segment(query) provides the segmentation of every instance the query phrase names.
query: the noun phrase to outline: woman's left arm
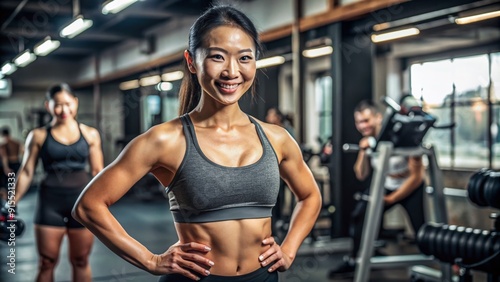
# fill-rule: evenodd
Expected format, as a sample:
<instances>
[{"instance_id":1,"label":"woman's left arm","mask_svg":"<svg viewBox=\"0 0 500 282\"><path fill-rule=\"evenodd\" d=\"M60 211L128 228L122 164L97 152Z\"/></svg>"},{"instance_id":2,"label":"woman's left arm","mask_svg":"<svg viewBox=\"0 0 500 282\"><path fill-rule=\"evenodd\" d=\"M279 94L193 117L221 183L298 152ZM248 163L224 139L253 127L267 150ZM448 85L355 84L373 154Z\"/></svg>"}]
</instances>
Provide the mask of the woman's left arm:
<instances>
[{"instance_id":1,"label":"woman's left arm","mask_svg":"<svg viewBox=\"0 0 500 282\"><path fill-rule=\"evenodd\" d=\"M297 199L297 203L293 211L288 232L280 247L275 243L273 238L266 238L263 243L270 246L272 247L259 257L262 267L274 262L269 271L275 271L277 268L280 272L288 269L295 258L298 250L303 241L308 235L314 226L322 205L322 199L316 182L311 171L303 159L301 150L295 141L287 134L281 150L280 175L294 194Z\"/></svg>"},{"instance_id":2,"label":"woman's left arm","mask_svg":"<svg viewBox=\"0 0 500 282\"><path fill-rule=\"evenodd\" d=\"M103 168L103 154L101 144L101 140L100 135L97 129L90 127L86 127L88 128L87 133L90 153L89 157L89 161L91 172L92 177L95 177Z\"/></svg>"},{"instance_id":3,"label":"woman's left arm","mask_svg":"<svg viewBox=\"0 0 500 282\"><path fill-rule=\"evenodd\" d=\"M424 168L421 155L417 157L409 157L408 164L409 171L409 175L405 181L401 185L401 186L392 193L384 197L384 201L385 205L391 205L397 203L401 201L407 197L420 186L424 179Z\"/></svg>"}]
</instances>

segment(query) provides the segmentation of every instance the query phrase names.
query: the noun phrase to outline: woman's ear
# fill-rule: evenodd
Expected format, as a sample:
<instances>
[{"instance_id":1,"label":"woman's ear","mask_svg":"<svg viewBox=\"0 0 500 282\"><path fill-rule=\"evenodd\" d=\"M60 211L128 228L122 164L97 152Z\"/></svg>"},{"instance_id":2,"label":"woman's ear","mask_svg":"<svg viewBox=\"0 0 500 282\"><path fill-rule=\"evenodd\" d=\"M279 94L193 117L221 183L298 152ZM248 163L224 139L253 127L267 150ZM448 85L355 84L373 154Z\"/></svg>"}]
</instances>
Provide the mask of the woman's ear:
<instances>
[{"instance_id":1,"label":"woman's ear","mask_svg":"<svg viewBox=\"0 0 500 282\"><path fill-rule=\"evenodd\" d=\"M50 113L49 101L45 100L44 103L44 104L46 111Z\"/></svg>"},{"instance_id":2,"label":"woman's ear","mask_svg":"<svg viewBox=\"0 0 500 282\"><path fill-rule=\"evenodd\" d=\"M194 74L196 73L196 68L194 66L194 60L192 56L188 50L185 50L184 53L184 57L186 61L189 71Z\"/></svg>"}]
</instances>

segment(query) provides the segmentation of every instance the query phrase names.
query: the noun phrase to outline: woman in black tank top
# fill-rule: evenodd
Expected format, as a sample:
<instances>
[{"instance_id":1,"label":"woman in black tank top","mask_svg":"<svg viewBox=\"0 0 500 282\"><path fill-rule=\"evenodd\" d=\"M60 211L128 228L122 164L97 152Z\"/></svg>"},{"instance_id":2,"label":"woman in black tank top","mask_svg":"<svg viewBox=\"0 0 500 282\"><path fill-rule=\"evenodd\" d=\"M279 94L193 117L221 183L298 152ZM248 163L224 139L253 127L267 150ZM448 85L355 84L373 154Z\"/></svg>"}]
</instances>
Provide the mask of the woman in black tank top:
<instances>
[{"instance_id":1,"label":"woman in black tank top","mask_svg":"<svg viewBox=\"0 0 500 282\"><path fill-rule=\"evenodd\" d=\"M38 157L42 160L45 176L40 185L35 213L35 232L39 262L37 281L54 281L54 269L59 258L60 249L63 238L66 234L70 250L70 261L72 268L73 278L79 281L91 281L91 271L88 259L93 243L93 234L71 216L72 209L81 192L90 180L94 176L103 168L103 159L99 134L96 129L77 122L75 118L78 106L78 100L67 84L60 84L52 87L48 90L45 105L46 109L52 116L52 121L45 127L33 129L27 137L25 154L16 183L16 205L31 185ZM85 169L90 166L90 173Z\"/></svg>"},{"instance_id":2,"label":"woman in black tank top","mask_svg":"<svg viewBox=\"0 0 500 282\"><path fill-rule=\"evenodd\" d=\"M246 15L231 6L216 6L207 10L190 29L188 48L185 52L185 73L180 92L181 109L179 118L155 126L130 142L117 159L92 181L75 205L74 216L91 230L100 240L121 257L136 266L156 275L163 275L160 281L185 281L278 282L278 272L287 270L292 263L302 242L313 228L321 206L321 195L311 172L303 160L299 146L284 128L259 121L247 115L239 106L240 99L249 89L253 94L257 60L261 54L257 31ZM150 171L167 188L179 241L160 254L154 254L142 244L129 236L110 212L108 208L127 192L133 184ZM287 235L281 245L274 241L271 231L271 210L276 201L281 176L298 199Z\"/></svg>"}]
</instances>

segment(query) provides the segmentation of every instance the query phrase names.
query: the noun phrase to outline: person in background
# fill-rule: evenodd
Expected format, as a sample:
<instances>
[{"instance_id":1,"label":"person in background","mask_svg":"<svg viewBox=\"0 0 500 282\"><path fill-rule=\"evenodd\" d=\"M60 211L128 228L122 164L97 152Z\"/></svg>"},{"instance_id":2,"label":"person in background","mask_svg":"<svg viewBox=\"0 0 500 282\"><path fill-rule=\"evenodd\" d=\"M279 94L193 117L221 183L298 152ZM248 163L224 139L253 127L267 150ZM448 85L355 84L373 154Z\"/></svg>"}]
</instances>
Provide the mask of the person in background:
<instances>
[{"instance_id":1,"label":"person in background","mask_svg":"<svg viewBox=\"0 0 500 282\"><path fill-rule=\"evenodd\" d=\"M248 91L254 93L257 60L262 53L255 26L244 13L230 6L221 5L210 8L196 20L190 30L188 48L184 53L185 73L180 92L180 117L152 127L129 143L115 161L103 170L85 189L74 208L74 216L86 226L107 246L118 255L135 266L156 275L161 275L160 282L217 281L238 282L243 281L278 282L278 271L286 271L295 259L299 247L312 229L320 210L321 195L310 170L304 162L298 145L284 128L262 122L242 111L239 105L240 98ZM179 241L168 248L163 253L155 254L128 234L108 209L117 201L141 178L150 171L166 188ZM295 194L297 201L288 232L282 243L275 242L271 229L271 212L278 194L280 175Z\"/></svg>"},{"instance_id":2,"label":"person in background","mask_svg":"<svg viewBox=\"0 0 500 282\"><path fill-rule=\"evenodd\" d=\"M291 136L295 138L295 131L293 127L293 120L290 115L286 115L281 112L278 107L272 107L267 110L267 113L265 119L266 122L280 126L284 128L289 132Z\"/></svg>"},{"instance_id":3,"label":"person in background","mask_svg":"<svg viewBox=\"0 0 500 282\"><path fill-rule=\"evenodd\" d=\"M5 200L7 199L7 188L9 184L8 180L9 176L15 175L19 169L22 157L24 150L22 143L12 138L8 127L4 127L1 132L4 142L0 146L0 155L2 167L3 172L0 178L0 197Z\"/></svg>"},{"instance_id":4,"label":"person in background","mask_svg":"<svg viewBox=\"0 0 500 282\"><path fill-rule=\"evenodd\" d=\"M99 133L96 129L78 122L75 118L78 108L78 100L73 91L66 83L51 86L47 92L45 106L53 118L47 126L32 130L28 135L26 142L26 151L17 177L15 193L16 205L21 200L32 183L37 161L40 157L46 175L40 185L35 213L35 232L36 244L39 257L39 266L36 281L54 281L54 270L59 260L60 249L63 238L67 235L69 248L69 258L72 268L72 281L91 281L91 270L89 262L89 257L93 243L93 234L71 216L73 205L85 186L103 167L103 158ZM85 170L88 165L91 171Z\"/></svg>"},{"instance_id":5,"label":"person in background","mask_svg":"<svg viewBox=\"0 0 500 282\"><path fill-rule=\"evenodd\" d=\"M395 205L399 204L406 210L415 233L419 229L425 222L423 209L424 169L421 156L391 156L385 181L384 211L388 210ZM354 167L356 177L360 180L365 180L371 173L376 163L376 159L371 157L367 154L367 150L371 148L371 140L375 140L381 130L382 122L382 115L375 104L371 101L363 100L356 107L354 111L354 117L356 129L361 133L362 137L359 143L359 150ZM328 274L329 278L333 278L346 275L352 275L355 269L355 260L360 248L363 226L367 205L367 201L361 199L357 203L351 215L350 235L353 240L353 247L349 256L345 258L343 263L331 270ZM363 194L369 194L369 188L367 188Z\"/></svg>"}]
</instances>

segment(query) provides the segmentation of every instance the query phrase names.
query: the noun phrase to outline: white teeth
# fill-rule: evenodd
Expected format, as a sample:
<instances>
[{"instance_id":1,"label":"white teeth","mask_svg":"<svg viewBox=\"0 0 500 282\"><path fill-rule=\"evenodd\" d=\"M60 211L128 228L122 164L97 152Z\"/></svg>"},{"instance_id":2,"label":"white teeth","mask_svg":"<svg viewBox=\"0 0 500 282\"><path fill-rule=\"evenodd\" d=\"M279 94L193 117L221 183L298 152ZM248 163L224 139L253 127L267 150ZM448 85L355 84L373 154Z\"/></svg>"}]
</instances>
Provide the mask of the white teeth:
<instances>
[{"instance_id":1,"label":"white teeth","mask_svg":"<svg viewBox=\"0 0 500 282\"><path fill-rule=\"evenodd\" d=\"M225 84L219 83L219 85L223 88L229 89L233 89L237 88L239 84Z\"/></svg>"}]
</instances>

